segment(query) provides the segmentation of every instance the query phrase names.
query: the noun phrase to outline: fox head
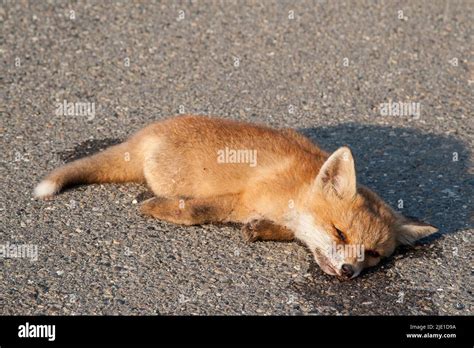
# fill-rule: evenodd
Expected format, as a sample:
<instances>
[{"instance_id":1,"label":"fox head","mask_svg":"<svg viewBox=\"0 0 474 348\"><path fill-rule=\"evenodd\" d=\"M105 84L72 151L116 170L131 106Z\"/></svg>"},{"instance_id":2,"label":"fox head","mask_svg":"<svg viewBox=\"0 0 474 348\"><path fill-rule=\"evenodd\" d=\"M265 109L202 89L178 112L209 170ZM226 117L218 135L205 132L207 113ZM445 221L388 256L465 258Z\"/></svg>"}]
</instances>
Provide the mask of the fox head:
<instances>
[{"instance_id":1,"label":"fox head","mask_svg":"<svg viewBox=\"0 0 474 348\"><path fill-rule=\"evenodd\" d=\"M418 240L434 233L438 230L436 227L411 218L404 217L393 210L374 193L365 187L357 185L354 160L349 147L341 147L331 155L325 161L316 177L310 185L305 201L311 203L305 208L306 213L300 214L296 237L304 241L313 253L316 261L325 273L348 279L358 276L364 268L375 266L382 259L391 255L398 245L411 244Z\"/></svg>"}]
</instances>

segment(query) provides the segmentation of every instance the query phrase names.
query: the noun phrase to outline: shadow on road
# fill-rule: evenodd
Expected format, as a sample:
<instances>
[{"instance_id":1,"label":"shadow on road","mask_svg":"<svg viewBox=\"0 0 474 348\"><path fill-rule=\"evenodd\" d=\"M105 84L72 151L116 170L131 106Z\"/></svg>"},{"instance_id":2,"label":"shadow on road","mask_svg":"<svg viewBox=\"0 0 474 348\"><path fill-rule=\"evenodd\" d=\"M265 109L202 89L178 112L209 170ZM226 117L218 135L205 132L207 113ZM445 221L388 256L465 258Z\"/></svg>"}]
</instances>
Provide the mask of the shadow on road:
<instances>
[{"instance_id":1,"label":"shadow on road","mask_svg":"<svg viewBox=\"0 0 474 348\"><path fill-rule=\"evenodd\" d=\"M112 138L106 138L104 139L89 139L77 145L72 149L68 149L57 153L61 159L66 163L95 154L111 146L116 145L122 142L124 140Z\"/></svg>"},{"instance_id":2,"label":"shadow on road","mask_svg":"<svg viewBox=\"0 0 474 348\"><path fill-rule=\"evenodd\" d=\"M441 233L451 233L461 229L473 226L470 215L474 193L474 179L472 173L469 173L469 163L470 153L466 144L452 136L447 136L424 133L416 129L408 128L399 128L349 123L336 126L304 129L299 131L326 150L332 151L343 145L349 145L355 155L358 181L372 189L394 208L406 215L416 216L440 228Z\"/></svg>"}]
</instances>

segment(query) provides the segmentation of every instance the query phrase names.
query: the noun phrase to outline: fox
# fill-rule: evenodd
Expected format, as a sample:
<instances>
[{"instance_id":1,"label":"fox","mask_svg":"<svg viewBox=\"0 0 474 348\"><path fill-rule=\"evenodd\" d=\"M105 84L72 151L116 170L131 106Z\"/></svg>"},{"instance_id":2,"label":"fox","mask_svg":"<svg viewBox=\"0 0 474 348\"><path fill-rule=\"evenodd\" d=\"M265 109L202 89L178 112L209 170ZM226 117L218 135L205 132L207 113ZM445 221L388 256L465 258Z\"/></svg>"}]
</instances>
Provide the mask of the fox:
<instances>
[{"instance_id":1,"label":"fox","mask_svg":"<svg viewBox=\"0 0 474 348\"><path fill-rule=\"evenodd\" d=\"M355 162L351 149L346 144L330 154L292 128L276 129L268 126L210 116L180 115L154 122L132 135L125 141L93 155L70 162L52 171L34 189L34 198L50 199L64 189L77 185L100 183L118 183L135 182L147 185L154 197L141 202L139 209L144 216L186 226L216 223L233 223L241 226L241 233L245 242L266 241L299 241L307 247L323 272L343 280L354 279L365 269L377 265L381 260L389 257L399 245L409 245L438 231L437 227L414 218L405 216L394 210L375 193L357 182Z\"/></svg>"}]
</instances>

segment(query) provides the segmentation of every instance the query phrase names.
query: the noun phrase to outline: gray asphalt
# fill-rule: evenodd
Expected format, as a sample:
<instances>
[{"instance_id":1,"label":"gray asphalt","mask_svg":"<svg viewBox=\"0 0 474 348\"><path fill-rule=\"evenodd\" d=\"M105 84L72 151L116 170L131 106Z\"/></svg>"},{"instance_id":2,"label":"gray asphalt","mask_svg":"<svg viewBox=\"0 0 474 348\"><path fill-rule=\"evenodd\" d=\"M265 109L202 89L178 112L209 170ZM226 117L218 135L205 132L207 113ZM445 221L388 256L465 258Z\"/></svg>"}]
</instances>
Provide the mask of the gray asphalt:
<instances>
[{"instance_id":1,"label":"gray asphalt","mask_svg":"<svg viewBox=\"0 0 474 348\"><path fill-rule=\"evenodd\" d=\"M473 159L473 1L387 1L383 2L315 1L246 3L242 2L144 2L140 4L95 2L7 1L0 4L2 68L0 226L0 243L14 245L30 244L38 248L37 262L27 258L0 258L0 314L314 314L318 315L379 314L472 314ZM60 164L121 140L150 122L181 112L212 115L298 129L329 151L347 143L355 153L359 180L374 190L405 214L416 216L440 227L441 233L413 248L401 248L389 261L347 283L323 274L303 245L296 243L244 243L236 226L181 227L139 216L137 204L147 196L147 188L137 185L95 185L69 190L49 202L32 200L32 190L41 177ZM390 100L421 103L420 116L381 116L379 105ZM59 115L56 108L62 101L95 103L95 117Z\"/></svg>"}]
</instances>

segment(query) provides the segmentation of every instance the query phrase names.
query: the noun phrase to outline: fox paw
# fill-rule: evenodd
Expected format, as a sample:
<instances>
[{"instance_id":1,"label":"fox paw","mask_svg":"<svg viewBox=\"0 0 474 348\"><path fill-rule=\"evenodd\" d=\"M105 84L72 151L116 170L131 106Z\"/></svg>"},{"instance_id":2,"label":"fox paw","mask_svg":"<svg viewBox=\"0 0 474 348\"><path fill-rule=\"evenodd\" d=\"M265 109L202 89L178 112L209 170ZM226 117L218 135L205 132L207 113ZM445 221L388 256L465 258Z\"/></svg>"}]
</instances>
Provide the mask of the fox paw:
<instances>
[{"instance_id":1,"label":"fox paw","mask_svg":"<svg viewBox=\"0 0 474 348\"><path fill-rule=\"evenodd\" d=\"M243 237L245 242L249 243L257 241L259 238L257 227L258 221L251 221L251 222L244 225L241 230L242 234Z\"/></svg>"},{"instance_id":2,"label":"fox paw","mask_svg":"<svg viewBox=\"0 0 474 348\"><path fill-rule=\"evenodd\" d=\"M142 202L142 203L140 206L140 212L144 215L150 216L154 216L155 202L156 201L155 198L151 198Z\"/></svg>"}]
</instances>

